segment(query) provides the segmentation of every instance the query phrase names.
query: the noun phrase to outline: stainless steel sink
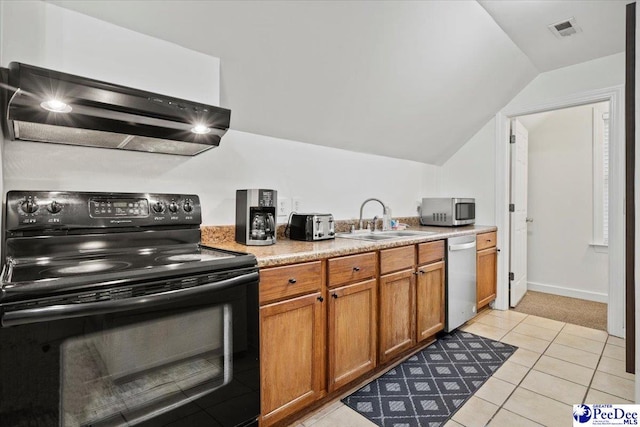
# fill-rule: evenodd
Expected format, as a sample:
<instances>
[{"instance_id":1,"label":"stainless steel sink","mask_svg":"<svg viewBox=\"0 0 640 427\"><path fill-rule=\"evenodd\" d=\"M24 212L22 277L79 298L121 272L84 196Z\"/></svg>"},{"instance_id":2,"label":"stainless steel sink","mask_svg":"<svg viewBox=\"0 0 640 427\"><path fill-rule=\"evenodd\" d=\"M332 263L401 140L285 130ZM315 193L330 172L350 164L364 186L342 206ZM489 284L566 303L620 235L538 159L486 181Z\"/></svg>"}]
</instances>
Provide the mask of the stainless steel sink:
<instances>
[{"instance_id":1,"label":"stainless steel sink","mask_svg":"<svg viewBox=\"0 0 640 427\"><path fill-rule=\"evenodd\" d=\"M424 236L428 235L437 234L436 232L422 231L397 230L399 231L391 231L381 232L387 235L401 237L405 237Z\"/></svg>"},{"instance_id":2,"label":"stainless steel sink","mask_svg":"<svg viewBox=\"0 0 640 427\"><path fill-rule=\"evenodd\" d=\"M341 238L345 238L359 240L367 240L372 241L387 240L409 238L432 235L433 234L437 234L436 232L405 230L392 230L390 231L361 232L345 233L337 233L335 237Z\"/></svg>"}]
</instances>

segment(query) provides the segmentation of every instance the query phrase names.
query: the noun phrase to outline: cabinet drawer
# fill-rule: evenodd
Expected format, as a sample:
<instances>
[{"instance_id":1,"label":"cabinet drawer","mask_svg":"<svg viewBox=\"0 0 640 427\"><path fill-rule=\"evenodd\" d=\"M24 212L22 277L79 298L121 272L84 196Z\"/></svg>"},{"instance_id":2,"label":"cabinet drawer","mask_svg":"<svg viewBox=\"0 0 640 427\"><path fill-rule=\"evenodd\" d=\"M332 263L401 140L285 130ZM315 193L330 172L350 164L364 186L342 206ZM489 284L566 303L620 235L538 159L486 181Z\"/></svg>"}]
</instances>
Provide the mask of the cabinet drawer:
<instances>
[{"instance_id":1,"label":"cabinet drawer","mask_svg":"<svg viewBox=\"0 0 640 427\"><path fill-rule=\"evenodd\" d=\"M477 251L492 247L495 247L497 242L497 232L488 232L490 233L477 234Z\"/></svg>"},{"instance_id":2,"label":"cabinet drawer","mask_svg":"<svg viewBox=\"0 0 640 427\"><path fill-rule=\"evenodd\" d=\"M439 240L441 241L437 241L420 244L418 246L418 265L440 261L444 259L445 249L444 240Z\"/></svg>"},{"instance_id":3,"label":"cabinet drawer","mask_svg":"<svg viewBox=\"0 0 640 427\"><path fill-rule=\"evenodd\" d=\"M415 246L413 245L403 247L381 250L380 253L380 274L384 274L408 268L412 268L414 266L415 258Z\"/></svg>"},{"instance_id":4,"label":"cabinet drawer","mask_svg":"<svg viewBox=\"0 0 640 427\"><path fill-rule=\"evenodd\" d=\"M328 287L364 280L375 276L376 271L376 254L373 252L330 259L328 261Z\"/></svg>"},{"instance_id":5,"label":"cabinet drawer","mask_svg":"<svg viewBox=\"0 0 640 427\"><path fill-rule=\"evenodd\" d=\"M322 283L322 269L321 260L312 262L287 266L270 268L260 270L260 304L320 290Z\"/></svg>"}]
</instances>

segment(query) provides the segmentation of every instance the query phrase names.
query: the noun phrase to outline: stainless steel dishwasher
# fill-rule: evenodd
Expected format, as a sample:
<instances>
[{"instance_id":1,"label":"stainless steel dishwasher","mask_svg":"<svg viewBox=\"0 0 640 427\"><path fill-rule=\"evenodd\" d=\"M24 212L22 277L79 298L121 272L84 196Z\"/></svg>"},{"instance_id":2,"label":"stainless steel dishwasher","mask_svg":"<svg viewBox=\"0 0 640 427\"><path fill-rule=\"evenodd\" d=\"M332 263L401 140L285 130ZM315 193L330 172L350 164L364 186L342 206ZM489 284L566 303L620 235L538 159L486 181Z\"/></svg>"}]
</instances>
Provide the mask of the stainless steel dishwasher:
<instances>
[{"instance_id":1,"label":"stainless steel dishwasher","mask_svg":"<svg viewBox=\"0 0 640 427\"><path fill-rule=\"evenodd\" d=\"M447 318L445 331L449 332L457 328L476 315L476 236L472 235L452 238L449 238L447 242L447 290L446 307Z\"/></svg>"}]
</instances>

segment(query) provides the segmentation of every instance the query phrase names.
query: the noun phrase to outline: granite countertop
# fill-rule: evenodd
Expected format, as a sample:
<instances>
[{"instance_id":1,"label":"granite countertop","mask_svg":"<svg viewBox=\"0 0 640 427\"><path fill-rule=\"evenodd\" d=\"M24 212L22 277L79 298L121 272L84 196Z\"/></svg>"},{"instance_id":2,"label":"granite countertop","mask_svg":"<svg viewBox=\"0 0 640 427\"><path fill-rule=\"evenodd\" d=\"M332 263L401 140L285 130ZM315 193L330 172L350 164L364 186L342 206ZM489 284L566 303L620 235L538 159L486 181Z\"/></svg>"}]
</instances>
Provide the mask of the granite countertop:
<instances>
[{"instance_id":1,"label":"granite countertop","mask_svg":"<svg viewBox=\"0 0 640 427\"><path fill-rule=\"evenodd\" d=\"M333 257L372 251L461 236L496 231L498 227L492 226L471 225L473 226L453 227L449 228L424 226L412 227L408 230L437 232L435 234L378 241L371 241L342 238L312 242L296 241L280 237L274 245L264 246L247 246L237 243L233 239L233 226L211 227L203 227L201 240L204 245L222 249L254 254L257 258L259 267L269 267L323 259Z\"/></svg>"}]
</instances>

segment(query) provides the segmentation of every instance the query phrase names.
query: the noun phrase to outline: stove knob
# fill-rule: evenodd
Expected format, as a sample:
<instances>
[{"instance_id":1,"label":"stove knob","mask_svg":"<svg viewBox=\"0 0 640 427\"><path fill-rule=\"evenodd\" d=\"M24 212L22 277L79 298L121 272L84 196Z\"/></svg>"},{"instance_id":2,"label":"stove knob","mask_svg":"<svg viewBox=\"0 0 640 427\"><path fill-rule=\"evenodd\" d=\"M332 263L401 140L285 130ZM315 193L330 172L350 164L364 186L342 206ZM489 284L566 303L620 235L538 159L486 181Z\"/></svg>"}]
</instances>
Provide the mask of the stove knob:
<instances>
[{"instance_id":1,"label":"stove knob","mask_svg":"<svg viewBox=\"0 0 640 427\"><path fill-rule=\"evenodd\" d=\"M38 210L39 206L38 205L35 201L31 200L25 200L21 205L21 209L26 213L30 214L34 213Z\"/></svg>"},{"instance_id":2,"label":"stove knob","mask_svg":"<svg viewBox=\"0 0 640 427\"><path fill-rule=\"evenodd\" d=\"M62 205L60 204L56 201L52 201L47 207L47 209L50 213L55 214L59 213L62 209Z\"/></svg>"},{"instance_id":3,"label":"stove knob","mask_svg":"<svg viewBox=\"0 0 640 427\"><path fill-rule=\"evenodd\" d=\"M169 211L173 213L176 213L178 210L178 205L174 202L172 201L169 205Z\"/></svg>"},{"instance_id":4,"label":"stove knob","mask_svg":"<svg viewBox=\"0 0 640 427\"><path fill-rule=\"evenodd\" d=\"M164 204L162 202L158 201L152 207L153 211L157 213L161 213L164 212L165 208Z\"/></svg>"},{"instance_id":5,"label":"stove knob","mask_svg":"<svg viewBox=\"0 0 640 427\"><path fill-rule=\"evenodd\" d=\"M183 208L185 212L191 212L193 209L193 205L192 207L191 201L188 200L184 202Z\"/></svg>"}]
</instances>

